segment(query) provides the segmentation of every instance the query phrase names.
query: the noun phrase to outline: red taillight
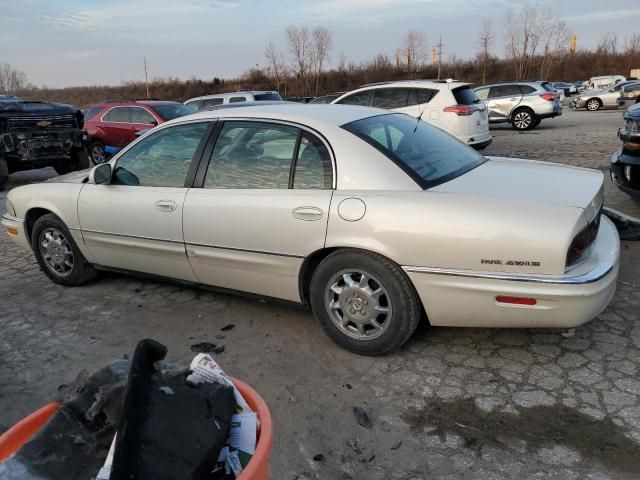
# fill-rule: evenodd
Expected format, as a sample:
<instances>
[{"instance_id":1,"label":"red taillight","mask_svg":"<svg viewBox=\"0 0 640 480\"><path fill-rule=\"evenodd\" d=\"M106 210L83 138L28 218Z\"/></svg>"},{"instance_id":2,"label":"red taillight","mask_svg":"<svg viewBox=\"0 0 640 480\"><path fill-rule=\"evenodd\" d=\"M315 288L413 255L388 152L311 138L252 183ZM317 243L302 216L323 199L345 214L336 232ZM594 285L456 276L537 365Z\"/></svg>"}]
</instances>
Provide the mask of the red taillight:
<instances>
[{"instance_id":1,"label":"red taillight","mask_svg":"<svg viewBox=\"0 0 640 480\"><path fill-rule=\"evenodd\" d=\"M443 111L446 112L455 113L459 116L467 116L471 115L477 111L483 110L482 108L475 105L453 105L444 108Z\"/></svg>"},{"instance_id":2,"label":"red taillight","mask_svg":"<svg viewBox=\"0 0 640 480\"><path fill-rule=\"evenodd\" d=\"M554 101L556 98L556 94L548 93L544 93L546 94L542 94L539 96L548 101Z\"/></svg>"},{"instance_id":3,"label":"red taillight","mask_svg":"<svg viewBox=\"0 0 640 480\"><path fill-rule=\"evenodd\" d=\"M535 298L525 297L500 296L499 296L496 297L496 302L501 303L511 304L518 305L536 305L537 302Z\"/></svg>"},{"instance_id":4,"label":"red taillight","mask_svg":"<svg viewBox=\"0 0 640 480\"><path fill-rule=\"evenodd\" d=\"M600 213L581 231L576 235L571 244L567 253L566 266L570 266L579 262L587 253L593 242L596 240L599 228Z\"/></svg>"}]
</instances>

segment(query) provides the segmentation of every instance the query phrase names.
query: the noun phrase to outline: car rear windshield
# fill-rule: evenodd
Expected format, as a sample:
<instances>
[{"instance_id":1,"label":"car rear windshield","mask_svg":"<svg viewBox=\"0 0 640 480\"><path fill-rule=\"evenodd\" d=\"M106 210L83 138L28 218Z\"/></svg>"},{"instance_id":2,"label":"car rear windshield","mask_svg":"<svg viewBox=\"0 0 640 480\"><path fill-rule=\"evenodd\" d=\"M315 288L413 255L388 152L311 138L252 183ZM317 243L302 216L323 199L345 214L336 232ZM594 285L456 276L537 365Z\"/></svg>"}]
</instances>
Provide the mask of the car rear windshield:
<instances>
[{"instance_id":1,"label":"car rear windshield","mask_svg":"<svg viewBox=\"0 0 640 480\"><path fill-rule=\"evenodd\" d=\"M282 100L281 96L279 94L272 92L268 92L270 93L254 94L254 100L257 101L278 101Z\"/></svg>"},{"instance_id":2,"label":"car rear windshield","mask_svg":"<svg viewBox=\"0 0 640 480\"><path fill-rule=\"evenodd\" d=\"M154 108L157 113L164 121L168 121L173 119L193 113L193 108L183 104L166 104L162 105L154 105Z\"/></svg>"},{"instance_id":3,"label":"car rear windshield","mask_svg":"<svg viewBox=\"0 0 640 480\"><path fill-rule=\"evenodd\" d=\"M102 107L93 107L89 109L84 113L84 117L85 121L89 120L102 110Z\"/></svg>"},{"instance_id":4,"label":"car rear windshield","mask_svg":"<svg viewBox=\"0 0 640 480\"><path fill-rule=\"evenodd\" d=\"M544 90L555 93L556 91L553 87L549 82L541 82L541 84L540 84Z\"/></svg>"},{"instance_id":5,"label":"car rear windshield","mask_svg":"<svg viewBox=\"0 0 640 480\"><path fill-rule=\"evenodd\" d=\"M464 86L453 89L452 92L456 100L459 105L471 105L480 103L481 101L477 96L474 90L469 86Z\"/></svg>"},{"instance_id":6,"label":"car rear windshield","mask_svg":"<svg viewBox=\"0 0 640 480\"><path fill-rule=\"evenodd\" d=\"M435 186L453 179L484 163L486 158L447 133L418 119L402 114L389 114L365 118L343 125L342 127L370 144L391 159L420 185L424 189Z\"/></svg>"}]
</instances>

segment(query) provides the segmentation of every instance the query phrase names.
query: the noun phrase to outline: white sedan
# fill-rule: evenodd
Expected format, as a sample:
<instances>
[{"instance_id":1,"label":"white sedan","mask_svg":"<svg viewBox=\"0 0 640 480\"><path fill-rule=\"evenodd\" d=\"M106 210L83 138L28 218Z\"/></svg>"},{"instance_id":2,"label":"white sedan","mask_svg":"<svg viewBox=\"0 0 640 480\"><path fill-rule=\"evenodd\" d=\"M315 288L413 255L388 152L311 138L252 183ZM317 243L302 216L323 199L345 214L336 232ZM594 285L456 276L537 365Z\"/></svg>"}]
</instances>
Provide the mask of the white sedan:
<instances>
[{"instance_id":1,"label":"white sedan","mask_svg":"<svg viewBox=\"0 0 640 480\"><path fill-rule=\"evenodd\" d=\"M272 104L202 112L165 123L146 134L104 164L42 183L15 188L8 193L3 225L17 243L33 251L44 273L61 285L80 285L92 279L101 268L137 272L309 304L328 335L342 347L363 354L385 354L401 346L413 333L422 317L432 325L479 327L575 327L600 314L614 294L619 263L619 238L613 225L601 212L603 197L602 172L525 160L485 157L440 130L407 115L364 107L324 105Z\"/></svg>"}]
</instances>

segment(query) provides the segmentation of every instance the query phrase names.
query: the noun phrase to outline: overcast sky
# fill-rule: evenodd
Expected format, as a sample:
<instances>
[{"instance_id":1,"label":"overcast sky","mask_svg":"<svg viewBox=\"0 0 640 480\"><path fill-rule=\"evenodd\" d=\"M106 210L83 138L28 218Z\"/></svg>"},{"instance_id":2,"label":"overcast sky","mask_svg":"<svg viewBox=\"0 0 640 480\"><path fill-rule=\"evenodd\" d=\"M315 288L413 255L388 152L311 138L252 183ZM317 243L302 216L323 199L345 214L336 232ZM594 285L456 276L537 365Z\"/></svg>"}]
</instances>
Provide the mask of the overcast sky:
<instances>
[{"instance_id":1,"label":"overcast sky","mask_svg":"<svg viewBox=\"0 0 640 480\"><path fill-rule=\"evenodd\" d=\"M0 63L7 62L25 71L31 83L56 87L76 85L119 84L123 81L143 79L143 56L147 57L151 77L207 78L236 76L257 63L264 64L264 47L270 40L286 54L285 29L290 24L304 24L311 28L320 25L329 27L334 39L332 60L336 61L343 52L349 61L360 62L382 52L393 56L408 29L422 30L430 48L442 33L445 56L472 57L477 49L479 25L483 17L492 17L496 31L492 52L503 55L503 39L502 26L505 9L526 3L503 0L160 0L0 0ZM577 35L579 48L592 48L604 32L617 32L620 46L628 35L640 32L640 0L545 0L533 3L553 8Z\"/></svg>"}]
</instances>

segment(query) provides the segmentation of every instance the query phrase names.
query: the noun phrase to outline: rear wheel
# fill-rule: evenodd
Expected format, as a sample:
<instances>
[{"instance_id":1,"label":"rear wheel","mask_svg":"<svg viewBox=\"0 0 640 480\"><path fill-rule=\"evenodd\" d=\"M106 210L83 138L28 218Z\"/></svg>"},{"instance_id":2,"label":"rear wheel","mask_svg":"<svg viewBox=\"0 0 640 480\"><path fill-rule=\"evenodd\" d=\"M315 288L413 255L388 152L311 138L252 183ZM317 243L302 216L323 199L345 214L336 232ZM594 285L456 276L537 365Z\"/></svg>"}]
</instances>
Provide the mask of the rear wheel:
<instances>
[{"instance_id":1,"label":"rear wheel","mask_svg":"<svg viewBox=\"0 0 640 480\"><path fill-rule=\"evenodd\" d=\"M0 158L0 191L3 191L6 185L8 179L9 173L9 171L7 163L5 159L1 157Z\"/></svg>"},{"instance_id":2,"label":"rear wheel","mask_svg":"<svg viewBox=\"0 0 640 480\"><path fill-rule=\"evenodd\" d=\"M96 165L107 162L107 155L106 157L105 147L103 143L99 141L93 141L90 146L90 157L93 164Z\"/></svg>"},{"instance_id":3,"label":"rear wheel","mask_svg":"<svg viewBox=\"0 0 640 480\"><path fill-rule=\"evenodd\" d=\"M87 261L81 253L69 231L62 221L55 214L48 214L39 218L34 225L31 236L31 245L38 263L45 274L56 283L68 286L79 286L94 278L97 272Z\"/></svg>"},{"instance_id":4,"label":"rear wheel","mask_svg":"<svg viewBox=\"0 0 640 480\"><path fill-rule=\"evenodd\" d=\"M340 346L351 352L368 355L382 355L394 351L407 341L415 330L419 322L421 314L421 306L416 292L406 275L399 266L378 254L359 250L341 250L330 255L322 261L314 273L310 288L310 299L313 312L330 338Z\"/></svg>"},{"instance_id":5,"label":"rear wheel","mask_svg":"<svg viewBox=\"0 0 640 480\"><path fill-rule=\"evenodd\" d=\"M599 110L602 106L602 102L597 98L591 98L593 99L589 99L586 103L586 106L587 110L591 111L595 111Z\"/></svg>"},{"instance_id":6,"label":"rear wheel","mask_svg":"<svg viewBox=\"0 0 640 480\"><path fill-rule=\"evenodd\" d=\"M515 130L522 131L530 129L533 126L535 119L533 112L527 108L522 108L515 111L512 115L511 122L512 126Z\"/></svg>"}]
</instances>

